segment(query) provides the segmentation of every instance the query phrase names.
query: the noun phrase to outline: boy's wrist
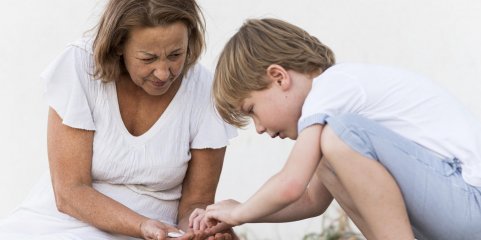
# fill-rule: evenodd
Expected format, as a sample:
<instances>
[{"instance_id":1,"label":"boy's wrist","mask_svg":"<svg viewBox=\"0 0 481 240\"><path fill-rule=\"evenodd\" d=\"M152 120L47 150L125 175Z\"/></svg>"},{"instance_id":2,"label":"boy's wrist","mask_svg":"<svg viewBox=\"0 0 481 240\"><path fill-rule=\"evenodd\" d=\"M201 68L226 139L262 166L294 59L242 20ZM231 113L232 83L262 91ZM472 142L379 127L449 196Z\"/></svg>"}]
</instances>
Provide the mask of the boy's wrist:
<instances>
[{"instance_id":1,"label":"boy's wrist","mask_svg":"<svg viewBox=\"0 0 481 240\"><path fill-rule=\"evenodd\" d=\"M243 211L241 207L243 205L237 205L239 206L235 207L231 213L232 220L233 220L236 226L241 225L247 222L247 216L244 216L245 211Z\"/></svg>"}]
</instances>

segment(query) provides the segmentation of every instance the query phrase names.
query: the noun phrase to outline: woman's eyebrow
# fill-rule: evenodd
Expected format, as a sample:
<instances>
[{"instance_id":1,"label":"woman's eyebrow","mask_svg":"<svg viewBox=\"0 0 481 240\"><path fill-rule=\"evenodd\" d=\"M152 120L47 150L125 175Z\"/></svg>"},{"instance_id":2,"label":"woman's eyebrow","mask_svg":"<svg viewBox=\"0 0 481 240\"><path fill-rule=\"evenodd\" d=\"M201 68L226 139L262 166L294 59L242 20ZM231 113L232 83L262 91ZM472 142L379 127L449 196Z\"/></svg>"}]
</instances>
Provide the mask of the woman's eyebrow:
<instances>
[{"instance_id":1,"label":"woman's eyebrow","mask_svg":"<svg viewBox=\"0 0 481 240\"><path fill-rule=\"evenodd\" d=\"M152 56L156 56L156 54L150 53L145 51L139 50L141 51L137 51L146 55Z\"/></svg>"},{"instance_id":2,"label":"woman's eyebrow","mask_svg":"<svg viewBox=\"0 0 481 240\"><path fill-rule=\"evenodd\" d=\"M153 56L157 56L156 54L148 52L143 50L140 50L136 52L142 53L146 55ZM178 48L176 49L175 49L169 52L169 54L173 53L177 53L178 52L183 51L183 48Z\"/></svg>"}]
</instances>

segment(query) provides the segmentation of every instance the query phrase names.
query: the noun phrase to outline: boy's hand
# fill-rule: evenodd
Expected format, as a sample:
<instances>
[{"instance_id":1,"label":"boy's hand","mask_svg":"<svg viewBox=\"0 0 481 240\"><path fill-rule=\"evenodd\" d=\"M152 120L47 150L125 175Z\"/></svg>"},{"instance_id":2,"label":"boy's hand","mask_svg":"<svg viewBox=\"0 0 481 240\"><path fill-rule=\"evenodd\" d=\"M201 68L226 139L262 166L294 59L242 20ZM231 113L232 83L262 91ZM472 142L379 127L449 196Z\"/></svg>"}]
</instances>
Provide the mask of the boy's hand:
<instances>
[{"instance_id":1,"label":"boy's hand","mask_svg":"<svg viewBox=\"0 0 481 240\"><path fill-rule=\"evenodd\" d=\"M218 222L215 226L210 227L205 230L206 233L212 235L212 236L216 236L215 240L219 239L216 237L221 236L224 237L220 239L224 239L227 240L234 239L238 239L232 228L233 226L227 224L222 222Z\"/></svg>"},{"instance_id":2,"label":"boy's hand","mask_svg":"<svg viewBox=\"0 0 481 240\"><path fill-rule=\"evenodd\" d=\"M189 227L193 229L194 230L202 230L202 231L208 228L208 227L205 221L203 221L204 219L205 214L205 210L200 208L196 208L191 214L189 218Z\"/></svg>"},{"instance_id":3,"label":"boy's hand","mask_svg":"<svg viewBox=\"0 0 481 240\"><path fill-rule=\"evenodd\" d=\"M240 204L239 202L231 199L229 200L225 200L208 206L205 213L204 220L206 224L210 227L216 226L220 223L225 225L229 225L230 227L242 224L242 222L234 216L234 211Z\"/></svg>"},{"instance_id":4,"label":"boy's hand","mask_svg":"<svg viewBox=\"0 0 481 240\"><path fill-rule=\"evenodd\" d=\"M197 236L196 240L200 236L202 240L205 235L210 236L205 240L233 240L238 239L233 230L232 231L232 226L224 223L218 223L216 222L215 226L209 227L205 217L206 210L200 208L196 208L192 213L189 218L189 226L192 230L189 231L188 234L193 234Z\"/></svg>"}]
</instances>

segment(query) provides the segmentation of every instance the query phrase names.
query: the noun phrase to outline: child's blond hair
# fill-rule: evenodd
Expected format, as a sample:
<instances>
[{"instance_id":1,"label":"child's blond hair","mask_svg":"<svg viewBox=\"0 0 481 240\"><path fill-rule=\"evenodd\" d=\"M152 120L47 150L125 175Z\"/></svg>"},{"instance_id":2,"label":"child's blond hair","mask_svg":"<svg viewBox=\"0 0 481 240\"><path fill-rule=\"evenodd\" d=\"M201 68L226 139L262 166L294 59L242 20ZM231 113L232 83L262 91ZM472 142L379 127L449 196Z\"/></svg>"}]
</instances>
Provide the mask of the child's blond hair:
<instances>
[{"instance_id":1,"label":"child's blond hair","mask_svg":"<svg viewBox=\"0 0 481 240\"><path fill-rule=\"evenodd\" d=\"M302 73L311 73L319 70L324 71L335 63L335 58L331 49L299 27L278 19L248 19L235 35L228 41L220 55L215 72L213 88L214 101L217 109L222 118L228 123L241 128L249 123L247 113L243 113L240 108L243 100L248 97L251 92L266 89L270 83L264 78L267 68L272 64L277 64L288 70L292 70Z\"/></svg>"}]
</instances>

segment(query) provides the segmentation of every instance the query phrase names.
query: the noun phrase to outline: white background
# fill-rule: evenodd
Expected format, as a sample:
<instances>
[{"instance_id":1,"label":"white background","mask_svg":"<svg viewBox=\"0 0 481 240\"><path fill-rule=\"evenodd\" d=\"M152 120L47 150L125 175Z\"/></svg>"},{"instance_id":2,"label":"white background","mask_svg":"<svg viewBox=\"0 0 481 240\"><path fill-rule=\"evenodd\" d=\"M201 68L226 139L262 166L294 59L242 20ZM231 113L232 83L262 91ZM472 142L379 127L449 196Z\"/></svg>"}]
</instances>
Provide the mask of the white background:
<instances>
[{"instance_id":1,"label":"white background","mask_svg":"<svg viewBox=\"0 0 481 240\"><path fill-rule=\"evenodd\" d=\"M355 61L396 65L416 71L429 76L452 92L479 117L481 116L481 1L473 0L366 0L362 1L346 0L244 0L240 1L200 0L207 24L207 49L201 61L212 70L219 52L223 45L242 23L245 18L262 17L275 17L289 21L307 30L333 49L339 61ZM1 0L0 5L0 165L0 218L7 216L25 197L40 175L47 169L46 146L46 120L47 106L42 98L43 88L38 76L49 62L62 51L66 44L79 38L87 30L95 25L105 1L85 0ZM258 136L251 126L239 133L229 146L218 192L218 199L233 198L244 201L271 175L282 166L293 143L288 140L272 140L265 136ZM247 224L236 229L240 232L249 232L253 239L300 239L303 233L320 229L320 217L295 223L283 224Z\"/></svg>"}]
</instances>

